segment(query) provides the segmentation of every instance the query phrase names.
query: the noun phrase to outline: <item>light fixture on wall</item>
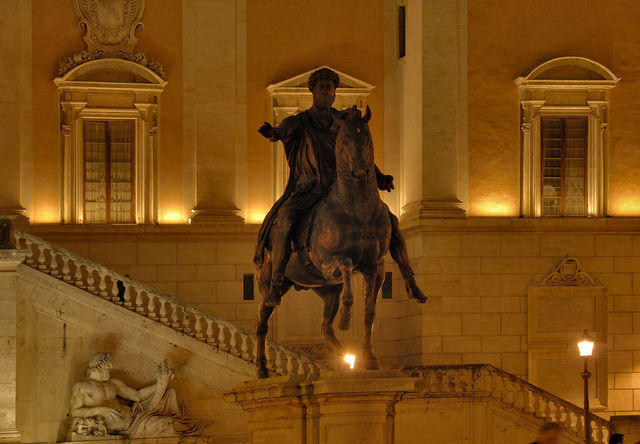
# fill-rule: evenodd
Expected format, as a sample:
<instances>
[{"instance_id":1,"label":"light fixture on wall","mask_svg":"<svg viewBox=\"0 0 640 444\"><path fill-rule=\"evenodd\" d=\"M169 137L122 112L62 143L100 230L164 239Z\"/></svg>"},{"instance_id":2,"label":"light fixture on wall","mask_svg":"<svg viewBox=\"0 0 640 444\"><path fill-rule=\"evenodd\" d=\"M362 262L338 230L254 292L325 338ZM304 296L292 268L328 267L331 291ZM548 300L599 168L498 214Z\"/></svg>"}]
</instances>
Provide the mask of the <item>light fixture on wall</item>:
<instances>
[{"instance_id":1,"label":"light fixture on wall","mask_svg":"<svg viewBox=\"0 0 640 444\"><path fill-rule=\"evenodd\" d=\"M588 380L590 376L588 369L588 359L592 356L594 348L594 342L589 335L587 330L585 329L581 338L578 343L579 355L584 358L584 369L581 375L584 382L584 416L585 444L591 444L591 429L589 409Z\"/></svg>"}]
</instances>

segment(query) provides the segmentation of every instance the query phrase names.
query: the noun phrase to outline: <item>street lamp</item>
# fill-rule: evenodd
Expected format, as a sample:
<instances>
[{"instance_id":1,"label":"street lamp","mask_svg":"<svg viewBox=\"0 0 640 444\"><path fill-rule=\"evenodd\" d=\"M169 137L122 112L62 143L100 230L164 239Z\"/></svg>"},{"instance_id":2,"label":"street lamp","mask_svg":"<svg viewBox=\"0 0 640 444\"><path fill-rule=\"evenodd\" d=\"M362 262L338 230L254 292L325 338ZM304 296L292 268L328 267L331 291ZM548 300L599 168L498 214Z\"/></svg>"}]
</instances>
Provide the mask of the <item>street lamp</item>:
<instances>
[{"instance_id":1,"label":"street lamp","mask_svg":"<svg viewBox=\"0 0 640 444\"><path fill-rule=\"evenodd\" d=\"M590 376L588 369L588 358L593 355L594 342L590 337L587 330L585 329L578 345L580 356L584 357L584 370L581 375L584 381L584 406L585 428L585 444L590 444L591 440L591 433L589 407L588 384L588 380Z\"/></svg>"}]
</instances>

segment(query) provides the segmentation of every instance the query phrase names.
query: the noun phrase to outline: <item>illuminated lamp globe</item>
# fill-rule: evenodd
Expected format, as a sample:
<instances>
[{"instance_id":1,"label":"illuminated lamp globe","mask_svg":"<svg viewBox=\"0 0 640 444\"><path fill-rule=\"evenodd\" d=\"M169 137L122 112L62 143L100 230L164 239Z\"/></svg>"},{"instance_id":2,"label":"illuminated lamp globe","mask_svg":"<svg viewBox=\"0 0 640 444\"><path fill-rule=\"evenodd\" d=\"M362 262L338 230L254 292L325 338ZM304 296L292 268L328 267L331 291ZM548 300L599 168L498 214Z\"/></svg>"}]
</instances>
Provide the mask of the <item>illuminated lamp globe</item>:
<instances>
[{"instance_id":1,"label":"illuminated lamp globe","mask_svg":"<svg viewBox=\"0 0 640 444\"><path fill-rule=\"evenodd\" d=\"M588 357L592 356L594 347L594 341L590 337L587 330L585 329L583 334L578 344L579 352L580 356L584 357Z\"/></svg>"}]
</instances>

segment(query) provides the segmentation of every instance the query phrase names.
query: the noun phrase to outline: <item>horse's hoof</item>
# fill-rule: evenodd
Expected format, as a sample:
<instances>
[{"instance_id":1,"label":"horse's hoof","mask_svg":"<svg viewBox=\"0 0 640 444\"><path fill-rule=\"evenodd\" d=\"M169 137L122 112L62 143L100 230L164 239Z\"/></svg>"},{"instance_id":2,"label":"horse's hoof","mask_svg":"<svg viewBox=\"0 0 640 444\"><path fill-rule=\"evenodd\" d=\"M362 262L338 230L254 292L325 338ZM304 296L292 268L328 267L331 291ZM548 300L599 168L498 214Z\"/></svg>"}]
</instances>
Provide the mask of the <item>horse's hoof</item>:
<instances>
[{"instance_id":1,"label":"horse's hoof","mask_svg":"<svg viewBox=\"0 0 640 444\"><path fill-rule=\"evenodd\" d=\"M414 285L407 285L407 292L410 299L414 299L419 303L426 303L427 301L427 296L419 289L417 285L413 284Z\"/></svg>"},{"instance_id":2,"label":"horse's hoof","mask_svg":"<svg viewBox=\"0 0 640 444\"><path fill-rule=\"evenodd\" d=\"M265 367L258 367L258 370L257 375L259 379L264 379L269 377L269 370Z\"/></svg>"},{"instance_id":3,"label":"horse's hoof","mask_svg":"<svg viewBox=\"0 0 640 444\"><path fill-rule=\"evenodd\" d=\"M365 369L368 370L378 370L379 368L377 359L374 357L370 357L372 358L367 358L365 362Z\"/></svg>"}]
</instances>

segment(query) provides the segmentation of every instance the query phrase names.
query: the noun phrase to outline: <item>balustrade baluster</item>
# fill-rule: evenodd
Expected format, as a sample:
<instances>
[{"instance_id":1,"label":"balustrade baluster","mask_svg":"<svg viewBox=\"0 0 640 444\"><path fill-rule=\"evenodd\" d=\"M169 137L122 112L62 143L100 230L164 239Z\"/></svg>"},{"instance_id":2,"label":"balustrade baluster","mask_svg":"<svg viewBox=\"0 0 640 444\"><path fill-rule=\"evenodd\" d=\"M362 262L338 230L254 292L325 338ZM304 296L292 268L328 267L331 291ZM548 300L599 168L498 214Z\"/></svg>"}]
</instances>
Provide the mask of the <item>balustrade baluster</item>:
<instances>
[{"instance_id":1,"label":"balustrade baluster","mask_svg":"<svg viewBox=\"0 0 640 444\"><path fill-rule=\"evenodd\" d=\"M119 296L120 290L118 286L118 281L116 277L112 276L110 276L111 285L110 290L110 300L115 303L122 306L123 302Z\"/></svg>"},{"instance_id":2,"label":"balustrade baluster","mask_svg":"<svg viewBox=\"0 0 640 444\"><path fill-rule=\"evenodd\" d=\"M50 265L50 270L49 272L51 276L60 279L61 275L60 266L59 268L58 259L59 256L62 259L60 254L57 253L51 250L50 254L51 258Z\"/></svg>"},{"instance_id":3,"label":"balustrade baluster","mask_svg":"<svg viewBox=\"0 0 640 444\"><path fill-rule=\"evenodd\" d=\"M109 296L107 292L106 277L106 273L103 271L98 271L97 273L99 281L98 282L98 293L100 297L107 299L109 298Z\"/></svg>"},{"instance_id":4,"label":"balustrade baluster","mask_svg":"<svg viewBox=\"0 0 640 444\"><path fill-rule=\"evenodd\" d=\"M176 330L179 330L181 325L180 326L178 311L178 305L174 303L170 304L172 310L171 317L171 327Z\"/></svg>"},{"instance_id":5,"label":"balustrade baluster","mask_svg":"<svg viewBox=\"0 0 640 444\"><path fill-rule=\"evenodd\" d=\"M544 417L545 421L550 421L552 420L551 413L550 402L549 400L545 398L543 401L545 405L544 412Z\"/></svg>"},{"instance_id":6,"label":"balustrade baluster","mask_svg":"<svg viewBox=\"0 0 640 444\"><path fill-rule=\"evenodd\" d=\"M24 242L24 248L26 251L25 260L26 264L33 267L35 265L34 256L33 246L34 244L32 242L25 239Z\"/></svg>"},{"instance_id":7,"label":"balustrade baluster","mask_svg":"<svg viewBox=\"0 0 640 444\"><path fill-rule=\"evenodd\" d=\"M194 313L195 319L194 326L195 334L195 338L199 340L204 341L205 340L205 336L203 332L203 328L202 323L204 322L204 318L199 314Z\"/></svg>"},{"instance_id":8,"label":"balustrade baluster","mask_svg":"<svg viewBox=\"0 0 640 444\"><path fill-rule=\"evenodd\" d=\"M95 285L95 280L93 272L93 270L90 270L87 266L87 273L88 271L87 278L87 291L91 292L93 294L98 295L99 293Z\"/></svg>"},{"instance_id":9,"label":"balustrade baluster","mask_svg":"<svg viewBox=\"0 0 640 444\"><path fill-rule=\"evenodd\" d=\"M562 423L562 411L559 404L556 402L554 402L554 408L555 406L554 413L554 421L560 424Z\"/></svg>"},{"instance_id":10,"label":"balustrade baluster","mask_svg":"<svg viewBox=\"0 0 640 444\"><path fill-rule=\"evenodd\" d=\"M286 370L287 374L292 375L295 373L294 368L293 362L294 358L292 354L290 353L287 354Z\"/></svg>"},{"instance_id":11,"label":"balustrade baluster","mask_svg":"<svg viewBox=\"0 0 640 444\"><path fill-rule=\"evenodd\" d=\"M244 360L249 361L250 357L249 348L249 339L247 335L242 333L241 338L241 345L240 349L241 353L241 358Z\"/></svg>"},{"instance_id":12,"label":"balustrade baluster","mask_svg":"<svg viewBox=\"0 0 640 444\"><path fill-rule=\"evenodd\" d=\"M128 309L133 310L134 309L131 295L131 286L127 285L125 288L123 296L124 302L124 307Z\"/></svg>"},{"instance_id":13,"label":"balustrade baluster","mask_svg":"<svg viewBox=\"0 0 640 444\"><path fill-rule=\"evenodd\" d=\"M596 440L597 444L601 444L605 443L605 438L602 424L601 423L597 423L595 424L596 434Z\"/></svg>"},{"instance_id":14,"label":"balustrade baluster","mask_svg":"<svg viewBox=\"0 0 640 444\"><path fill-rule=\"evenodd\" d=\"M206 319L207 324L206 335L206 339L207 343L214 345L215 345L216 339L214 329L214 321L210 319Z\"/></svg>"},{"instance_id":15,"label":"balustrade baluster","mask_svg":"<svg viewBox=\"0 0 640 444\"><path fill-rule=\"evenodd\" d=\"M190 315L189 311L183 308L184 314L183 313L182 325L182 329L183 333L188 334L186 335L192 336L193 332L190 325Z\"/></svg>"},{"instance_id":16,"label":"balustrade baluster","mask_svg":"<svg viewBox=\"0 0 640 444\"><path fill-rule=\"evenodd\" d=\"M575 413L575 420L576 418L575 425L575 433L581 436L585 435L584 434L584 426L583 428L584 420L584 415L582 414Z\"/></svg>"},{"instance_id":17,"label":"balustrade baluster","mask_svg":"<svg viewBox=\"0 0 640 444\"><path fill-rule=\"evenodd\" d=\"M135 300L135 311L140 314L144 314L145 310L144 305L143 307L144 302L143 297L143 292L140 288L135 288L136 293Z\"/></svg>"},{"instance_id":18,"label":"balustrade baluster","mask_svg":"<svg viewBox=\"0 0 640 444\"><path fill-rule=\"evenodd\" d=\"M147 316L151 319L156 321L158 320L158 316L156 310L156 302L155 304L156 297L155 295L147 293L148 298L147 309Z\"/></svg>"},{"instance_id":19,"label":"balustrade baluster","mask_svg":"<svg viewBox=\"0 0 640 444\"><path fill-rule=\"evenodd\" d=\"M276 351L275 347L271 344L268 343L266 346L266 351L267 366L269 370L275 373L276 372L275 361L276 355Z\"/></svg>"},{"instance_id":20,"label":"balustrade baluster","mask_svg":"<svg viewBox=\"0 0 640 444\"><path fill-rule=\"evenodd\" d=\"M275 367L275 371L280 374L284 373L285 371L284 365L285 363L283 359L283 353L280 349L279 347L275 349L275 361L274 363Z\"/></svg>"},{"instance_id":21,"label":"balustrade baluster","mask_svg":"<svg viewBox=\"0 0 640 444\"><path fill-rule=\"evenodd\" d=\"M217 344L219 349L226 351L228 351L228 345L226 341L226 335L225 331L227 327L221 324L218 324L218 337Z\"/></svg>"},{"instance_id":22,"label":"balustrade baluster","mask_svg":"<svg viewBox=\"0 0 640 444\"><path fill-rule=\"evenodd\" d=\"M301 359L298 357L296 357L297 365L297 372L299 375L303 375L306 374L305 369L305 362Z\"/></svg>"},{"instance_id":23,"label":"balustrade baluster","mask_svg":"<svg viewBox=\"0 0 640 444\"><path fill-rule=\"evenodd\" d=\"M234 355L235 356L239 356L240 354L240 349L239 351L237 340L236 333L234 330L230 329L229 349L230 353Z\"/></svg>"},{"instance_id":24,"label":"balustrade baluster","mask_svg":"<svg viewBox=\"0 0 640 444\"><path fill-rule=\"evenodd\" d=\"M74 260L75 271L74 276L75 282L75 286L81 289L86 290L86 286L84 282L81 268L81 264L79 264L77 260Z\"/></svg>"},{"instance_id":25,"label":"balustrade baluster","mask_svg":"<svg viewBox=\"0 0 640 444\"><path fill-rule=\"evenodd\" d=\"M540 418L541 416L541 409L539 395L536 393L533 394L534 399L533 406L533 412L534 416Z\"/></svg>"},{"instance_id":26,"label":"balustrade baluster","mask_svg":"<svg viewBox=\"0 0 640 444\"><path fill-rule=\"evenodd\" d=\"M159 321L164 325L169 325L170 323L167 314L166 304L168 303L165 299L161 298L159 298L160 309L159 312Z\"/></svg>"},{"instance_id":27,"label":"balustrade baluster","mask_svg":"<svg viewBox=\"0 0 640 444\"><path fill-rule=\"evenodd\" d=\"M37 261L38 263L37 268L42 271L46 272L47 270L47 266L46 262L45 251L46 247L42 245L37 245L36 243L36 249L38 252L38 257Z\"/></svg>"},{"instance_id":28,"label":"balustrade baluster","mask_svg":"<svg viewBox=\"0 0 640 444\"><path fill-rule=\"evenodd\" d=\"M66 282L70 282L72 279L70 267L69 265L70 259L64 256L61 256L62 262L62 279Z\"/></svg>"}]
</instances>

